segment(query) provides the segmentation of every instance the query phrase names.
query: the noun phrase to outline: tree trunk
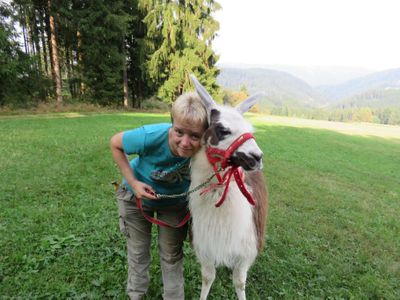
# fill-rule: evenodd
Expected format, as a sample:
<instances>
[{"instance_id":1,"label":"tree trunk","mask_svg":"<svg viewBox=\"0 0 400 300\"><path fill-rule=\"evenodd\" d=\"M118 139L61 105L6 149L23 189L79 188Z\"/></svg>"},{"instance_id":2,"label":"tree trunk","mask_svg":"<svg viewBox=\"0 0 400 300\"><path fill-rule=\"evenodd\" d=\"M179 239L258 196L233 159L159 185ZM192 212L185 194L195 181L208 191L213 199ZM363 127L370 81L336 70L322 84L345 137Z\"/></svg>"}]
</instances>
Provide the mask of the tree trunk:
<instances>
[{"instance_id":1,"label":"tree trunk","mask_svg":"<svg viewBox=\"0 0 400 300\"><path fill-rule=\"evenodd\" d=\"M42 44L43 54L44 70L46 75L49 75L48 59L46 43L45 42L44 29L42 29L41 32L41 40Z\"/></svg>"},{"instance_id":2,"label":"tree trunk","mask_svg":"<svg viewBox=\"0 0 400 300\"><path fill-rule=\"evenodd\" d=\"M23 9L22 5L20 5L20 11L25 15L21 16L21 24L23 33L23 37L24 43L25 53L29 55L29 48L27 35L26 28L26 22L25 11Z\"/></svg>"},{"instance_id":3,"label":"tree trunk","mask_svg":"<svg viewBox=\"0 0 400 300\"><path fill-rule=\"evenodd\" d=\"M65 51L65 63L67 74L67 79L70 92L72 98L74 98L74 93L72 79L72 70L71 63L72 65L72 60L70 57L71 52L70 51L70 47L67 45L66 44Z\"/></svg>"},{"instance_id":4,"label":"tree trunk","mask_svg":"<svg viewBox=\"0 0 400 300\"><path fill-rule=\"evenodd\" d=\"M32 36L36 51L36 57L38 72L43 72L42 61L42 56L40 46L40 38L38 25L37 14L41 14L40 13L35 10L33 11L32 22L32 30L33 36Z\"/></svg>"},{"instance_id":5,"label":"tree trunk","mask_svg":"<svg viewBox=\"0 0 400 300\"><path fill-rule=\"evenodd\" d=\"M42 45L43 58L44 66L44 70L46 75L49 75L48 60L47 49L45 35L46 25L44 20L45 16L43 12L44 11L40 11L40 18L39 18L41 26L39 27L41 28L40 31L41 38L40 38Z\"/></svg>"},{"instance_id":6,"label":"tree trunk","mask_svg":"<svg viewBox=\"0 0 400 300\"><path fill-rule=\"evenodd\" d=\"M22 24L23 31L23 35L24 43L25 53L29 55L29 49L26 31L26 27L23 25Z\"/></svg>"},{"instance_id":7,"label":"tree trunk","mask_svg":"<svg viewBox=\"0 0 400 300\"><path fill-rule=\"evenodd\" d=\"M27 40L29 46L28 47L29 51L29 55L35 56L35 49L33 40L32 25L30 18L32 18L31 17L28 12L25 17Z\"/></svg>"},{"instance_id":8,"label":"tree trunk","mask_svg":"<svg viewBox=\"0 0 400 300\"><path fill-rule=\"evenodd\" d=\"M48 0L49 15L50 33L50 38L52 51L51 55L52 63L52 70L53 80L55 84L55 92L57 105L61 105L63 101L62 99L61 90L61 80L59 62L59 57L58 53L56 36L55 23L54 18L51 12L51 0Z\"/></svg>"},{"instance_id":9,"label":"tree trunk","mask_svg":"<svg viewBox=\"0 0 400 300\"><path fill-rule=\"evenodd\" d=\"M129 101L128 82L127 74L126 63L123 68L123 83L124 101L124 107L127 108L129 107Z\"/></svg>"},{"instance_id":10,"label":"tree trunk","mask_svg":"<svg viewBox=\"0 0 400 300\"><path fill-rule=\"evenodd\" d=\"M126 56L125 45L125 41L123 41L122 44L122 51L124 56L123 63L123 104L125 108L128 108L129 106L129 93L128 86L127 67Z\"/></svg>"},{"instance_id":11,"label":"tree trunk","mask_svg":"<svg viewBox=\"0 0 400 300\"><path fill-rule=\"evenodd\" d=\"M77 40L77 49L76 53L77 57L78 66L82 66L82 55L81 51L82 49L82 45L81 34L79 30L78 30L76 34ZM85 85L82 80L82 76L81 76L80 75L79 93L81 96L84 95L85 91ZM81 74L82 75L82 72Z\"/></svg>"},{"instance_id":12,"label":"tree trunk","mask_svg":"<svg viewBox=\"0 0 400 300\"><path fill-rule=\"evenodd\" d=\"M48 54L50 65L51 74L53 71L53 64L52 53L51 40L50 38L51 34L50 27L50 23L49 19L50 19L49 15L50 13L48 9L45 12L44 18L46 35L47 39L46 38Z\"/></svg>"}]
</instances>

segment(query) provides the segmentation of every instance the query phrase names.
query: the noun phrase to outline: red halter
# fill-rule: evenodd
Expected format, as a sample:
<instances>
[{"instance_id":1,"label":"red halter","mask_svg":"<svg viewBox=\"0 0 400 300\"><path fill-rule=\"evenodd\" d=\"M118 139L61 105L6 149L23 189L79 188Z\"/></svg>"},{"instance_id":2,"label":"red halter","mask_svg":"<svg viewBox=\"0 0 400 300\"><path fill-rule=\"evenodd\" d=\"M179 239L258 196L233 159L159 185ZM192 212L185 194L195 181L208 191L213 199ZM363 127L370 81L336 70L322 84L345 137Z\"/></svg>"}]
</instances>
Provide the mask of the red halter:
<instances>
[{"instance_id":1,"label":"red halter","mask_svg":"<svg viewBox=\"0 0 400 300\"><path fill-rule=\"evenodd\" d=\"M207 158L209 162L213 167L215 173L219 183L211 185L200 193L203 194L218 186L222 186L225 185L225 189L221 198L216 205L216 207L220 207L225 200L231 179L232 175L234 175L234 178L240 190L247 200L251 205L255 205L255 201L249 191L247 190L243 181L243 170L238 166L233 166L228 163L229 159L234 152L238 148L245 142L250 139L256 139L251 133L245 133L240 136L225 150L218 149L213 147L207 147L206 152ZM226 169L227 167L231 167L221 176L220 173L221 171Z\"/></svg>"}]
</instances>

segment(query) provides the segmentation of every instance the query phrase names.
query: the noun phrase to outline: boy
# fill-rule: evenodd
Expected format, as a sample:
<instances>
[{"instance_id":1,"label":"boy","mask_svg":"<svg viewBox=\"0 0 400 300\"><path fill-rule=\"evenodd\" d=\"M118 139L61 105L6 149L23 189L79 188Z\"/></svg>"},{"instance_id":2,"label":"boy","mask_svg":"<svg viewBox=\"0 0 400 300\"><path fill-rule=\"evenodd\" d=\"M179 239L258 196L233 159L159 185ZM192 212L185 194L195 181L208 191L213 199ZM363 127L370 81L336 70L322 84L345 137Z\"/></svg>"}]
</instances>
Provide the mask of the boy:
<instances>
[{"instance_id":1,"label":"boy","mask_svg":"<svg viewBox=\"0 0 400 300\"><path fill-rule=\"evenodd\" d=\"M135 202L135 197L141 199L143 206L143 213L152 217L156 212L158 220L177 225L187 214L187 200L185 196L163 199L158 199L156 194L178 195L186 192L190 184L189 162L191 157L200 149L202 136L207 127L207 113L199 96L195 93L182 94L174 103L171 112L172 123L148 125L132 130L116 134L111 140L111 148L112 154L124 178L123 183L116 192L120 216L120 228L127 239L128 263L128 273L127 292L130 299L141 299L148 289L149 283L148 269L150 264L151 232L152 224L145 218ZM169 300L175 300L184 299L183 256L183 244L187 231L187 225L177 228L158 226L158 241L164 290L162 299ZM129 163L126 154L137 154L138 156Z\"/></svg>"}]
</instances>

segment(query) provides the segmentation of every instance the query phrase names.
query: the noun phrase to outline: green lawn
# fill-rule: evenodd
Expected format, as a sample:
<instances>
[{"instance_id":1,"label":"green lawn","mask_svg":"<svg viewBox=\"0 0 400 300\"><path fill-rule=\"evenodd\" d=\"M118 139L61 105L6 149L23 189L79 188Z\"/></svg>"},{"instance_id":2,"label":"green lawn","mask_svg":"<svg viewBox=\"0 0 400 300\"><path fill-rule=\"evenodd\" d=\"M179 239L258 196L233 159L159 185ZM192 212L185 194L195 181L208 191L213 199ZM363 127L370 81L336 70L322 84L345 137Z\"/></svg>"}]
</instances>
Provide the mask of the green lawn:
<instances>
[{"instance_id":1,"label":"green lawn","mask_svg":"<svg viewBox=\"0 0 400 300\"><path fill-rule=\"evenodd\" d=\"M248 299L400 299L400 138L388 138L352 136L326 130L292 127L282 124L273 124L255 120L257 141L265 153L264 168L270 195L270 205L266 247L248 274L247 291ZM169 121L168 115L144 114L116 114L76 114L0 117L0 298L41 299L53 298L58 299L125 299L125 284L127 269L124 237L119 233L117 210L110 181L121 178L111 157L108 144L111 136L117 132L149 123ZM201 283L199 266L188 242L185 247L186 299L198 299ZM209 299L235 299L229 271L223 268L218 271ZM152 280L147 299L161 299L162 287L155 246L152 268Z\"/></svg>"}]
</instances>

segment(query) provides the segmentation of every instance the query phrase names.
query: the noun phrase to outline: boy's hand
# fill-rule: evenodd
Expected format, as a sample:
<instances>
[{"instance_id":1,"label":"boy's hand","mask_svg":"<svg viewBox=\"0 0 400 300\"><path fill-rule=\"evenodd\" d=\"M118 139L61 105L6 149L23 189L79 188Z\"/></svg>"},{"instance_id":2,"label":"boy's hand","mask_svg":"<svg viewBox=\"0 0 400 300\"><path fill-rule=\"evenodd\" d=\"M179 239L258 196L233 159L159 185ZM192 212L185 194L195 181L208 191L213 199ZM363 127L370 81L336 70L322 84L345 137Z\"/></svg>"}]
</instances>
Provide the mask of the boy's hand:
<instances>
[{"instance_id":1,"label":"boy's hand","mask_svg":"<svg viewBox=\"0 0 400 300\"><path fill-rule=\"evenodd\" d=\"M152 187L140 181L136 180L131 186L135 193L135 196L141 199L144 198L155 200L157 200L156 194Z\"/></svg>"}]
</instances>

